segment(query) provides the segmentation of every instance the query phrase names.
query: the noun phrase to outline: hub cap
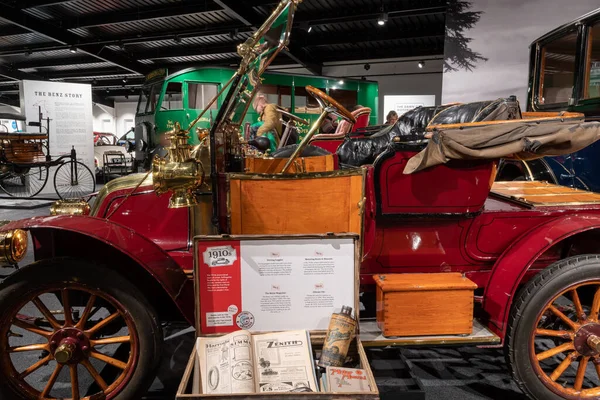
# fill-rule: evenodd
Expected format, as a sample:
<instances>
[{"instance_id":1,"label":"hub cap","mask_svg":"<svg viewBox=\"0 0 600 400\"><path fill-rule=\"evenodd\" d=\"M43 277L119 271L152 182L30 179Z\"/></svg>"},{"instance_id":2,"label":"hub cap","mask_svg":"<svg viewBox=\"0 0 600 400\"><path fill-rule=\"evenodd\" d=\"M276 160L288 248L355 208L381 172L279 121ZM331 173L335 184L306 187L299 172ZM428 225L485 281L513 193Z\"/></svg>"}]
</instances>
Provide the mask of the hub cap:
<instances>
[{"instance_id":1,"label":"hub cap","mask_svg":"<svg viewBox=\"0 0 600 400\"><path fill-rule=\"evenodd\" d=\"M36 399L70 398L74 400L87 399L112 399L127 384L133 373L137 360L138 346L137 335L133 321L121 304L105 293L73 283L66 287L50 287L30 294L16 309L8 310L7 316L0 319L0 367L9 378L9 384L22 393L23 398ZM94 382L96 393L90 395L90 388ZM30 360L23 368L23 359ZM19 355L22 360L14 362ZM50 311L60 307L58 311Z\"/></svg>"},{"instance_id":2,"label":"hub cap","mask_svg":"<svg viewBox=\"0 0 600 400\"><path fill-rule=\"evenodd\" d=\"M575 284L563 291L546 305L538 317L530 342L530 356L536 374L549 389L565 399L598 398L600 394L600 281Z\"/></svg>"}]
</instances>

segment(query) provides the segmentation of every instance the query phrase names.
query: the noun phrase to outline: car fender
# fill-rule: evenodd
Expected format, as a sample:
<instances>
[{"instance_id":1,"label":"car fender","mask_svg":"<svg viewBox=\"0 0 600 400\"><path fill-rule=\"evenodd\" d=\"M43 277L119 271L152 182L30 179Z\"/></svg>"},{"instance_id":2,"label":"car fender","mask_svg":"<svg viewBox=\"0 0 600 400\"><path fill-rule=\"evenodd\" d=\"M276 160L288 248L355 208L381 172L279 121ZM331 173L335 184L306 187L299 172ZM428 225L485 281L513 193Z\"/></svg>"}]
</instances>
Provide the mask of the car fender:
<instances>
[{"instance_id":1,"label":"car fender","mask_svg":"<svg viewBox=\"0 0 600 400\"><path fill-rule=\"evenodd\" d=\"M70 233L84 236L103 243L111 247L118 252L128 257L149 273L171 299L188 322L193 323L194 308L193 291L193 286L180 266L162 249L149 239L140 235L128 228L105 219L86 216L76 216L67 215L63 216L38 217L25 220L14 221L1 227L0 232L17 228L30 231L34 239L36 259L45 258L57 254L61 256L69 255L68 253L54 248L55 236ZM77 247L77 242L71 244Z\"/></svg>"},{"instance_id":2,"label":"car fender","mask_svg":"<svg viewBox=\"0 0 600 400\"><path fill-rule=\"evenodd\" d=\"M485 289L483 306L484 314L488 319L488 326L503 339L506 333L507 323L514 298L518 288L528 270L538 258L554 245L572 236L582 232L600 229L600 216L584 213L558 217L536 227L523 235L504 251L493 267L489 281Z\"/></svg>"}]
</instances>

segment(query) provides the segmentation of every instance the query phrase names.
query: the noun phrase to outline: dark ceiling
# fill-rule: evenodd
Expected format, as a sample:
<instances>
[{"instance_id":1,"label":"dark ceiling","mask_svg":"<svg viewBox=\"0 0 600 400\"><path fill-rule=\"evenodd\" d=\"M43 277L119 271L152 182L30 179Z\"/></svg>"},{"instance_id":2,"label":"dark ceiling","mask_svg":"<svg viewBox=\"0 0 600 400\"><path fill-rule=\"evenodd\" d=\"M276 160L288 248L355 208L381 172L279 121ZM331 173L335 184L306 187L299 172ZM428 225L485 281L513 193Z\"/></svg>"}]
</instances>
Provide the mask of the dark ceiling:
<instances>
[{"instance_id":1,"label":"dark ceiling","mask_svg":"<svg viewBox=\"0 0 600 400\"><path fill-rule=\"evenodd\" d=\"M0 102L15 103L18 97L17 79L34 79L92 83L96 97L117 96L135 92L142 82L144 74L159 67L179 68L195 66L237 64L236 45L248 37L265 19L278 1L271 0L0 0ZM338 61L442 55L444 43L446 0L304 0L297 13L289 51L277 60L277 64L301 64L315 74L320 74L324 63ZM388 20L383 27L377 24L384 11Z\"/></svg>"}]
</instances>

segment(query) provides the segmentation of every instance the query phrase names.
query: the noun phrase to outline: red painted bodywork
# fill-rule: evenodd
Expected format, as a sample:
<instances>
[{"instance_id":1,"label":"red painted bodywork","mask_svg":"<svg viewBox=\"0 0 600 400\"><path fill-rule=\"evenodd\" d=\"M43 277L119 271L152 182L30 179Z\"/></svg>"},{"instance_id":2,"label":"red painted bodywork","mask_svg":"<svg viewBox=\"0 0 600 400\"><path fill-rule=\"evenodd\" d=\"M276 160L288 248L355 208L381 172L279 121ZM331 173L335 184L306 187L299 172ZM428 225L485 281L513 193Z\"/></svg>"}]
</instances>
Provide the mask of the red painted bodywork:
<instances>
[{"instance_id":1,"label":"red painted bodywork","mask_svg":"<svg viewBox=\"0 0 600 400\"><path fill-rule=\"evenodd\" d=\"M402 171L407 159L415 153L408 151L387 151L371 166L367 166L363 234L363 260L361 268L361 283L365 291L372 290L372 275L382 273L463 272L478 285L477 295L483 295L483 312L481 316L498 335L503 337L510 308L518 287L535 273L568 254L573 245L569 239L576 235L600 229L600 206L531 207L488 194L495 164L489 162L464 162L435 167L412 175L403 175ZM106 197L94 217L49 217L13 222L0 230L22 228L30 230L36 245L36 258L50 257L54 255L53 241L47 232L58 235L69 232L106 243L131 258L156 279L189 322L193 323L193 286L186 271L192 270L193 262L189 209L167 209L168 195L157 197L148 185L127 198L129 190L115 191ZM222 208L222 221L226 221L226 210ZM124 201L115 213L110 213Z\"/></svg>"}]
</instances>

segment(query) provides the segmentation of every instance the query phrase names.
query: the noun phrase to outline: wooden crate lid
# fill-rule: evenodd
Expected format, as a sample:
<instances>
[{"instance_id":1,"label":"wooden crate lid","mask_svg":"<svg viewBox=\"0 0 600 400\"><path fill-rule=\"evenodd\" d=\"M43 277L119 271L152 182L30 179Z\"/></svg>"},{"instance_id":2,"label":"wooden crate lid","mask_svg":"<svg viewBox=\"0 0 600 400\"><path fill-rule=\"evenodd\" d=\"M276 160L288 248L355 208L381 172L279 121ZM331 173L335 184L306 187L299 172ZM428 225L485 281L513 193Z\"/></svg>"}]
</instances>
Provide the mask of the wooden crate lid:
<instances>
[{"instance_id":1,"label":"wooden crate lid","mask_svg":"<svg viewBox=\"0 0 600 400\"><path fill-rule=\"evenodd\" d=\"M449 290L473 290L477 288L476 284L464 276L460 273L415 273L413 274L397 274L375 275L374 279L377 285L384 292L424 291Z\"/></svg>"}]
</instances>

